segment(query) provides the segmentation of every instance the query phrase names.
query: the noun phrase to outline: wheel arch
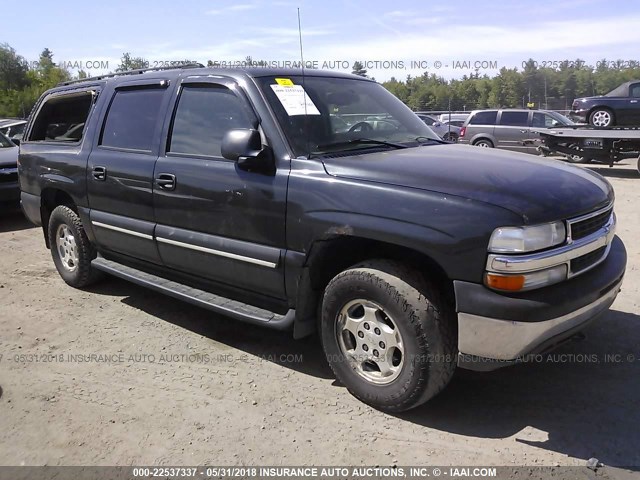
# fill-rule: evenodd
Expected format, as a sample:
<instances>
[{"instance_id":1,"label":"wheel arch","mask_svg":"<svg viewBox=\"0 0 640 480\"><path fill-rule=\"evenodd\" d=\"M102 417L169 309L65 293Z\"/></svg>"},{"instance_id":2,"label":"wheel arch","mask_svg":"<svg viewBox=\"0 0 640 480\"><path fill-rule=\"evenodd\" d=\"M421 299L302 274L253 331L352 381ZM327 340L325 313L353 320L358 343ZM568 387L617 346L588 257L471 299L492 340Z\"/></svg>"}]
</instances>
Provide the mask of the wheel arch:
<instances>
[{"instance_id":1,"label":"wheel arch","mask_svg":"<svg viewBox=\"0 0 640 480\"><path fill-rule=\"evenodd\" d=\"M475 145L480 141L484 140L489 142L493 145L494 149L496 145L496 140L492 136L485 133L475 135L470 142L471 145Z\"/></svg>"},{"instance_id":2,"label":"wheel arch","mask_svg":"<svg viewBox=\"0 0 640 480\"><path fill-rule=\"evenodd\" d=\"M455 296L452 279L450 279L445 270L432 256L409 247L366 237L347 235L337 235L314 241L309 250L299 278L296 299L296 319L294 325L294 337L299 338L313 333L317 327L317 314L323 292L330 280L342 271L365 260L378 259L394 260L409 265L422 276L440 287L446 301L455 304Z\"/></svg>"},{"instance_id":3,"label":"wheel arch","mask_svg":"<svg viewBox=\"0 0 640 480\"><path fill-rule=\"evenodd\" d=\"M611 107L606 105L597 105L590 108L586 116L587 123L590 123L591 116L595 111L600 110L605 110L611 113L612 115L613 121L615 124L616 118L616 114L615 110Z\"/></svg>"},{"instance_id":4,"label":"wheel arch","mask_svg":"<svg viewBox=\"0 0 640 480\"><path fill-rule=\"evenodd\" d=\"M41 200L40 211L43 233L44 234L46 247L50 249L50 244L47 232L49 220L51 213L57 206L62 205L67 206L76 213L78 213L77 203L67 191L57 187L45 187L41 192Z\"/></svg>"}]
</instances>

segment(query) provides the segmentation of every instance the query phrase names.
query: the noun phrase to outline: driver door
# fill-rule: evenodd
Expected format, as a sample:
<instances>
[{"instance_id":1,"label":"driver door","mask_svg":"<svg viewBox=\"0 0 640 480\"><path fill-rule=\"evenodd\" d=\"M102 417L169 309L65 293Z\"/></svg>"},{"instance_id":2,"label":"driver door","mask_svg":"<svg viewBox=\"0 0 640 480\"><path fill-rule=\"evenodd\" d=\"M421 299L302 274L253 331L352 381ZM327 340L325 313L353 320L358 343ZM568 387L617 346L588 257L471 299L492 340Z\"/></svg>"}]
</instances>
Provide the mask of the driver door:
<instances>
[{"instance_id":1,"label":"driver door","mask_svg":"<svg viewBox=\"0 0 640 480\"><path fill-rule=\"evenodd\" d=\"M236 128L256 128L257 117L239 86L232 80L222 76L211 77L193 76L182 79L172 108L173 112L170 124L164 127L164 148L155 164L153 195L158 250L163 263L173 269L197 275L205 280L250 290L276 298L284 298L285 205L288 170L278 169L273 175L240 170L236 162L222 158L220 150L222 138L227 131Z\"/></svg>"}]
</instances>

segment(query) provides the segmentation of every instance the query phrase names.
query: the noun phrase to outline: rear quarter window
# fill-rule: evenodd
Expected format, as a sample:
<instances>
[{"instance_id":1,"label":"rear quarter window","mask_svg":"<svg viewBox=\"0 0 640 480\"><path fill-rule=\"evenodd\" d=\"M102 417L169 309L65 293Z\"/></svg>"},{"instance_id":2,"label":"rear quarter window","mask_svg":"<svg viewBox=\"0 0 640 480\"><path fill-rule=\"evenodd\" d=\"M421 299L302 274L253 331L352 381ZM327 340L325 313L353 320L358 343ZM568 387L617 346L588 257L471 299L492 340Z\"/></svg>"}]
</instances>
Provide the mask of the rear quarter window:
<instances>
[{"instance_id":1,"label":"rear quarter window","mask_svg":"<svg viewBox=\"0 0 640 480\"><path fill-rule=\"evenodd\" d=\"M487 111L483 112L479 112L474 115L469 121L469 125L495 125L497 117L497 111Z\"/></svg>"},{"instance_id":2,"label":"rear quarter window","mask_svg":"<svg viewBox=\"0 0 640 480\"><path fill-rule=\"evenodd\" d=\"M75 143L81 141L84 129L96 92L88 91L59 95L54 95L46 99L38 112L29 136L28 141L64 142L69 143Z\"/></svg>"}]
</instances>

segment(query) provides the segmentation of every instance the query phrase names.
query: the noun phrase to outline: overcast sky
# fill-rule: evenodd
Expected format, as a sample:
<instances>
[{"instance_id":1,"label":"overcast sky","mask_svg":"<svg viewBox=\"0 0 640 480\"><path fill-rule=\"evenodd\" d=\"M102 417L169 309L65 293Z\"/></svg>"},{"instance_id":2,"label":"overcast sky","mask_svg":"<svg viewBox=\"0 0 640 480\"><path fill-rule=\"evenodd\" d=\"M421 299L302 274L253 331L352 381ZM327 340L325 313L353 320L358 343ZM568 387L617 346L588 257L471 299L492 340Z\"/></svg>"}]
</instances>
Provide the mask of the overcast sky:
<instances>
[{"instance_id":1,"label":"overcast sky","mask_svg":"<svg viewBox=\"0 0 640 480\"><path fill-rule=\"evenodd\" d=\"M350 65L357 60L370 63L369 74L382 81L394 76L400 78L423 73L424 68L412 68L412 61L421 62L420 66L449 78L467 74L479 65L481 73L495 74L494 66L520 66L529 57L542 62L581 58L592 64L603 58L640 61L640 3L626 0L502 1L471 0L369 1L346 0L294 1L241 0L237 2L192 0L142 2L135 4L128 0L91 1L69 0L52 4L43 0L30 0L11 12L0 29L0 42L7 42L28 60L35 61L43 48L48 46L55 54L54 60L72 66L83 65L90 75L103 73L99 65L115 70L123 51L144 57L153 64L182 59L230 61L241 60L248 56L275 62L300 60L298 37L297 8L301 11L304 58L320 67Z\"/></svg>"}]
</instances>

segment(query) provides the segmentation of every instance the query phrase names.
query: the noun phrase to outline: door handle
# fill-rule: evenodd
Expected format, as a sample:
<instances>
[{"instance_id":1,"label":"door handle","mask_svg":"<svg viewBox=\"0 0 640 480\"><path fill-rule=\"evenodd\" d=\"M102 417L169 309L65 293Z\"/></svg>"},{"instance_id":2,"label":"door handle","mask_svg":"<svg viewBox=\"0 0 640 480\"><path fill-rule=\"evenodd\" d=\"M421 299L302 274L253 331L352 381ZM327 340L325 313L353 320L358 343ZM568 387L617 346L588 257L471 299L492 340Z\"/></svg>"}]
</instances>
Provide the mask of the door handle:
<instances>
[{"instance_id":1,"label":"door handle","mask_svg":"<svg viewBox=\"0 0 640 480\"><path fill-rule=\"evenodd\" d=\"M106 167L100 166L94 166L92 170L92 174L95 180L101 181L105 181L106 179L107 170Z\"/></svg>"},{"instance_id":2,"label":"door handle","mask_svg":"<svg viewBox=\"0 0 640 480\"><path fill-rule=\"evenodd\" d=\"M176 187L176 179L175 175L166 173L160 173L156 178L155 182L158 187L165 190L174 190Z\"/></svg>"},{"instance_id":3,"label":"door handle","mask_svg":"<svg viewBox=\"0 0 640 480\"><path fill-rule=\"evenodd\" d=\"M637 100L630 100L630 103L636 103L639 101Z\"/></svg>"}]
</instances>

